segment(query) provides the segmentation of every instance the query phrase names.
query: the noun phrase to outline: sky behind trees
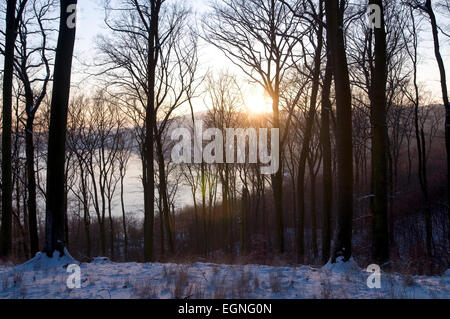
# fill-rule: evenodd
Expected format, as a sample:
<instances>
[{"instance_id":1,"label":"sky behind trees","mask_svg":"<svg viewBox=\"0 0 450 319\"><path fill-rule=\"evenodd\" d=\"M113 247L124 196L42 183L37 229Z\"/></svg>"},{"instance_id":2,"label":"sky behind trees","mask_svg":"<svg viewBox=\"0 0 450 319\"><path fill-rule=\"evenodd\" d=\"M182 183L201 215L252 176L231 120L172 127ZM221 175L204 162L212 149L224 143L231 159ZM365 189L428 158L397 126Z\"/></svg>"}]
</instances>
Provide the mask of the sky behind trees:
<instances>
[{"instance_id":1,"label":"sky behind trees","mask_svg":"<svg viewBox=\"0 0 450 319\"><path fill-rule=\"evenodd\" d=\"M83 82L83 91L86 91L86 79L88 75L82 71L86 68L82 64L95 62L96 50L96 40L99 35L104 34L107 30L104 20L104 4L105 0L79 0L78 7L78 21L75 54L74 84ZM427 23L424 24L425 32L420 34L419 49L419 57L420 61L418 68L419 83L423 85L426 92L430 94L431 103L441 103L441 93L439 73L433 51L433 43L432 36ZM240 69L227 59L221 51L200 39L199 58L200 70L228 70L242 76ZM254 111L259 108L261 112L270 112L270 104L262 89L255 85L250 84L242 77L243 85L247 84L244 93L247 106ZM196 16L196 22L201 30L201 15L208 11L209 0L186 0L186 4L191 7ZM442 52L444 61L447 69L450 68L450 52ZM204 101L198 101L196 108L200 111L206 109ZM450 43L450 39L442 36L441 39L443 48ZM95 87L95 77L89 79L89 87ZM187 108L181 108L180 112L187 112ZM450 81L450 75L447 73L447 80ZM441 25L445 25L445 21L440 21Z\"/></svg>"}]
</instances>

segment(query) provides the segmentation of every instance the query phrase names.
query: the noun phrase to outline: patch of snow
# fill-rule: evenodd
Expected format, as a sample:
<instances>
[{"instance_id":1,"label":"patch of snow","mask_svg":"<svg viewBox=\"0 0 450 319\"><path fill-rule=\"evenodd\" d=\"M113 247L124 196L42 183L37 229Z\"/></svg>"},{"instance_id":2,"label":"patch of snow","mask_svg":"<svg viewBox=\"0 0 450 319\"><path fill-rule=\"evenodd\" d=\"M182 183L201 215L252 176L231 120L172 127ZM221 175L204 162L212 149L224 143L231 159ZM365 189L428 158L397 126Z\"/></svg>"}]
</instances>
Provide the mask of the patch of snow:
<instances>
[{"instance_id":1,"label":"patch of snow","mask_svg":"<svg viewBox=\"0 0 450 319\"><path fill-rule=\"evenodd\" d=\"M94 259L93 257L92 263L97 264L106 264L111 262L109 258L107 257L95 257Z\"/></svg>"},{"instance_id":2,"label":"patch of snow","mask_svg":"<svg viewBox=\"0 0 450 319\"><path fill-rule=\"evenodd\" d=\"M351 258L346 262L344 262L344 257L339 257L336 259L336 263L332 263L331 260L322 268L324 269L333 272L337 273L356 272L361 271L360 267L357 264L353 257Z\"/></svg>"},{"instance_id":3,"label":"patch of snow","mask_svg":"<svg viewBox=\"0 0 450 319\"><path fill-rule=\"evenodd\" d=\"M0 267L0 299L6 298L10 299L25 298L37 299L41 298L52 299L72 298L91 299L126 299L137 298L180 299L225 298L275 299L360 298L365 299L396 298L419 298L423 299L434 298L450 299L450 269L442 276L429 277L425 276L414 276L410 279L414 284L405 284L404 276L393 273L381 273L381 289L370 289L367 285L367 280L371 274L360 268L353 259L345 263L340 259L334 264L329 263L321 268L313 268L309 266L287 267L277 267L261 265L229 265L205 263L183 264L139 263L119 263L111 262L106 258L97 258L91 263L80 263L81 289L68 289L67 280L71 274L64 266L77 262L66 252L66 256L49 258L43 254L39 254L29 262L17 267Z\"/></svg>"},{"instance_id":4,"label":"patch of snow","mask_svg":"<svg viewBox=\"0 0 450 319\"><path fill-rule=\"evenodd\" d=\"M71 264L79 264L79 262L74 259L66 249L64 251L64 255L60 257L60 253L57 251L54 252L52 258L49 258L46 253L42 252L38 252L34 258L23 264L13 268L17 271L32 271L49 269L56 268L65 268Z\"/></svg>"}]
</instances>

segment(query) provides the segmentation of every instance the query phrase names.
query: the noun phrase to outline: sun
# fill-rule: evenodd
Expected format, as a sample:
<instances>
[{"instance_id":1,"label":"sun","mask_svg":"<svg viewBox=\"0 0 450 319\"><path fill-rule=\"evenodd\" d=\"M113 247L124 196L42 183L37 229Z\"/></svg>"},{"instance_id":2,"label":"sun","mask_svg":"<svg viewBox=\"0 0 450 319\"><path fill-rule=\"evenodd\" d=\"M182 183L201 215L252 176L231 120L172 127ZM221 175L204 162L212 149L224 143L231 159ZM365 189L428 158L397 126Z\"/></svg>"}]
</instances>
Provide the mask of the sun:
<instances>
[{"instance_id":1,"label":"sun","mask_svg":"<svg viewBox=\"0 0 450 319\"><path fill-rule=\"evenodd\" d=\"M265 90L261 89L252 89L246 94L245 99L245 105L249 112L258 114L269 113L272 111L272 100Z\"/></svg>"}]
</instances>

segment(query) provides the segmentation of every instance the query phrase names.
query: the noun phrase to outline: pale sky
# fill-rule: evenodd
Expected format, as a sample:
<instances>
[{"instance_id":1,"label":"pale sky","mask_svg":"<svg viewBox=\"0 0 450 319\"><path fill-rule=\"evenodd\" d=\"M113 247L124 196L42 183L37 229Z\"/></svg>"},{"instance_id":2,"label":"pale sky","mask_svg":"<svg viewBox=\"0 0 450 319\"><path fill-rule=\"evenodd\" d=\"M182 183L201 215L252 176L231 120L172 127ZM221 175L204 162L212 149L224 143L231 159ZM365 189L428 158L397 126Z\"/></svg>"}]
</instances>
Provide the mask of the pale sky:
<instances>
[{"instance_id":1,"label":"pale sky","mask_svg":"<svg viewBox=\"0 0 450 319\"><path fill-rule=\"evenodd\" d=\"M95 58L96 50L95 40L97 36L106 30L103 20L104 16L103 6L102 4L104 0L78 0L78 17L76 51L76 56L78 60L85 61L91 60ZM421 34L420 48L419 49L421 62L419 68L419 80L424 86L426 90L432 93L434 101L438 102L442 102L439 73L433 50L433 44L431 32L428 30ZM210 45L203 46L199 53L200 55L200 63L203 69L223 70L227 69L240 75L239 69L232 64L219 50ZM256 86L250 86L246 91L246 103L250 104L263 101L264 91ZM450 50L448 50L450 43L449 39L441 35L441 51L446 67L448 80L450 83ZM208 4L208 0L186 0L199 15L207 9ZM79 74L74 77L75 82L80 80ZM266 102L265 108L270 108ZM77 62L75 62L75 68L77 69ZM86 88L85 82L82 88Z\"/></svg>"}]
</instances>

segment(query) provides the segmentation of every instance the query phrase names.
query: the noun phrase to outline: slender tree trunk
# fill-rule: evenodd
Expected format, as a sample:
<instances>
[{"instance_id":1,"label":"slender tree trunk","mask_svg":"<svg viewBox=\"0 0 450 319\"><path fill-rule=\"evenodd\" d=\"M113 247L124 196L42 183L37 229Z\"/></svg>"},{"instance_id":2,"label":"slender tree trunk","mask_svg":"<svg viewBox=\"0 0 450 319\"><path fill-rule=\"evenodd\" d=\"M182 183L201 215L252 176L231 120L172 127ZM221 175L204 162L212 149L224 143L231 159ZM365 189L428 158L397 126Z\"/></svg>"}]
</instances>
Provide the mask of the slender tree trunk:
<instances>
[{"instance_id":1,"label":"slender tree trunk","mask_svg":"<svg viewBox=\"0 0 450 319\"><path fill-rule=\"evenodd\" d=\"M339 0L326 0L327 29L329 33L331 55L333 59L333 67L335 82L337 120L336 125L337 169L337 225L335 235L334 246L332 252L332 263L336 262L337 258L342 256L344 262L348 261L351 257L353 206L353 160L352 137L352 99L350 85L347 59L345 49L343 18L344 15L345 1L341 1L339 6Z\"/></svg>"},{"instance_id":2,"label":"slender tree trunk","mask_svg":"<svg viewBox=\"0 0 450 319\"><path fill-rule=\"evenodd\" d=\"M78 162L80 173L81 193L83 204L83 216L84 230L86 238L86 254L89 259L91 256L92 249L90 228L91 220L89 212L89 198L87 182L88 177L85 170L83 160L81 157L78 157Z\"/></svg>"},{"instance_id":3,"label":"slender tree trunk","mask_svg":"<svg viewBox=\"0 0 450 319\"><path fill-rule=\"evenodd\" d=\"M226 165L224 165L222 174L221 174L222 196L222 210L223 218L222 216L224 230L225 229L229 227L227 219L228 219L229 202L228 195L228 169ZM227 249L230 253L231 249L230 244L227 240L227 245L228 249Z\"/></svg>"},{"instance_id":4,"label":"slender tree trunk","mask_svg":"<svg viewBox=\"0 0 450 319\"><path fill-rule=\"evenodd\" d=\"M429 202L428 182L426 164L426 145L422 127L419 122L419 113L420 99L419 92L417 68L418 58L418 54L417 50L418 44L418 40L414 16L413 12L411 10L412 26L414 39L413 53L408 50L413 66L413 78L414 96L413 100L414 108L414 124L418 156L418 171L420 188L424 197L425 205L425 232L427 253L429 257L432 255L432 233L431 214Z\"/></svg>"},{"instance_id":5,"label":"slender tree trunk","mask_svg":"<svg viewBox=\"0 0 450 319\"><path fill-rule=\"evenodd\" d=\"M164 218L162 206L162 200L160 196L159 201L159 206L158 204L160 214L159 218L160 232L160 259L163 260L164 260L165 256L165 241L164 222Z\"/></svg>"},{"instance_id":6,"label":"slender tree trunk","mask_svg":"<svg viewBox=\"0 0 450 319\"><path fill-rule=\"evenodd\" d=\"M240 255L243 256L247 253L248 244L247 239L247 220L248 214L249 198L249 194L248 189L244 187L242 191L241 217L241 222L240 227L241 225L240 234Z\"/></svg>"},{"instance_id":7,"label":"slender tree trunk","mask_svg":"<svg viewBox=\"0 0 450 319\"><path fill-rule=\"evenodd\" d=\"M320 75L321 70L320 70L323 40L323 27L321 23L319 26L317 44L314 61L314 70L312 82L312 88L310 104L308 115L306 117L306 126L303 143L300 156L297 180L298 193L297 216L297 261L300 263L304 262L304 255L305 251L304 246L304 231L305 209L305 178L306 164L310 149L310 145L312 137L312 133L315 121L317 99L318 95ZM320 13L320 20L322 17L322 13Z\"/></svg>"},{"instance_id":8,"label":"slender tree trunk","mask_svg":"<svg viewBox=\"0 0 450 319\"><path fill-rule=\"evenodd\" d=\"M205 175L206 173L205 164L202 160L201 167L201 185L202 207L202 222L203 244L203 251L205 256L207 256L208 252L207 237L207 223L206 202L206 186Z\"/></svg>"},{"instance_id":9,"label":"slender tree trunk","mask_svg":"<svg viewBox=\"0 0 450 319\"><path fill-rule=\"evenodd\" d=\"M105 221L103 217L101 220L99 220L100 241L100 245L101 251L102 256L106 256L106 238Z\"/></svg>"},{"instance_id":10,"label":"slender tree trunk","mask_svg":"<svg viewBox=\"0 0 450 319\"><path fill-rule=\"evenodd\" d=\"M55 250L59 251L60 255L64 255L65 239L64 215L65 181L65 147L67 127L67 119L71 79L71 73L72 61L76 30L75 26L72 27L68 22L73 12L70 10L72 6L77 4L77 0L60 0L60 19L59 34L55 59L51 107L50 114L50 122L48 148L47 175L46 235L45 250L48 256L52 257Z\"/></svg>"},{"instance_id":11,"label":"slender tree trunk","mask_svg":"<svg viewBox=\"0 0 450 319\"><path fill-rule=\"evenodd\" d=\"M70 248L69 237L69 226L68 207L68 195L67 176L67 167L66 167L64 175L65 176L64 189L64 228L65 242L65 246L68 250Z\"/></svg>"},{"instance_id":12,"label":"slender tree trunk","mask_svg":"<svg viewBox=\"0 0 450 319\"><path fill-rule=\"evenodd\" d=\"M12 244L12 194L13 190L12 177L12 161L11 157L12 151L11 139L12 125L12 98L13 78L14 56L14 45L17 34L16 32L17 28L15 15L16 11L16 0L7 0L6 22L5 37L5 50L3 77L3 104L2 149L2 216L0 246L0 257L7 257L11 254Z\"/></svg>"},{"instance_id":13,"label":"slender tree trunk","mask_svg":"<svg viewBox=\"0 0 450 319\"><path fill-rule=\"evenodd\" d=\"M39 242L37 222L36 188L35 169L35 165L33 133L33 127L34 115L29 115L27 119L26 126L26 133L25 131L26 139L26 161L27 183L28 195L27 204L28 216L28 220L30 239L30 244L31 256L34 257L39 250Z\"/></svg>"},{"instance_id":14,"label":"slender tree trunk","mask_svg":"<svg viewBox=\"0 0 450 319\"><path fill-rule=\"evenodd\" d=\"M121 189L120 196L121 201L122 217L122 222L124 237L124 255L125 261L128 261L128 236L126 220L126 213L124 199L124 178L123 169L121 170L120 185Z\"/></svg>"},{"instance_id":15,"label":"slender tree trunk","mask_svg":"<svg viewBox=\"0 0 450 319\"><path fill-rule=\"evenodd\" d=\"M314 169L314 164L313 160L309 160L310 182L310 188L311 186L310 194L311 206L310 210L311 224L311 238L313 254L316 260L318 256L317 233L317 218L316 213L317 215L316 206L316 173Z\"/></svg>"},{"instance_id":16,"label":"slender tree trunk","mask_svg":"<svg viewBox=\"0 0 450 319\"><path fill-rule=\"evenodd\" d=\"M283 181L282 148L280 144L278 155L279 161L279 169L272 177L272 184L274 199L275 210L276 240L277 238L278 252L281 254L283 254L285 250L284 233L283 208ZM281 127L280 123L279 106L279 98L280 100L279 90L275 91L272 97L273 103L272 102L273 118L273 127L280 129Z\"/></svg>"},{"instance_id":17,"label":"slender tree trunk","mask_svg":"<svg viewBox=\"0 0 450 319\"><path fill-rule=\"evenodd\" d=\"M83 215L84 222L86 241L87 245L86 246L87 257L90 258L91 256L91 246L90 225L90 218L89 213L88 196L87 192L84 188L83 191L83 207L84 217Z\"/></svg>"},{"instance_id":18,"label":"slender tree trunk","mask_svg":"<svg viewBox=\"0 0 450 319\"><path fill-rule=\"evenodd\" d=\"M162 209L162 217L164 218L164 222L167 234L169 252L173 255L175 251L174 246L173 238L169 213L170 215L169 201L168 197L167 182L167 177L165 171L165 167L164 156L162 147L161 136L157 136L157 140L156 142L158 158L159 174L159 195L161 199Z\"/></svg>"},{"instance_id":19,"label":"slender tree trunk","mask_svg":"<svg viewBox=\"0 0 450 319\"><path fill-rule=\"evenodd\" d=\"M374 196L372 202L373 224L373 242L372 253L374 260L380 264L387 262L389 258L388 206L388 136L386 118L386 93L387 71L386 42L386 34L385 30L383 0L372 0L368 3L377 5L381 10L381 28L374 28L375 38L375 67L373 71L371 87L371 111L372 133L372 184Z\"/></svg>"},{"instance_id":20,"label":"slender tree trunk","mask_svg":"<svg viewBox=\"0 0 450 319\"><path fill-rule=\"evenodd\" d=\"M144 174L144 216L144 258L146 262L154 261L154 213L155 191L154 168L154 129L156 124L155 101L156 67L157 67L159 51L159 14L161 6L161 0L152 0L150 4L151 8L150 28L148 36L148 49L147 72L147 99L145 125L145 136L143 160Z\"/></svg>"},{"instance_id":21,"label":"slender tree trunk","mask_svg":"<svg viewBox=\"0 0 450 319\"><path fill-rule=\"evenodd\" d=\"M332 174L332 162L330 124L330 114L332 110L332 106L330 100L330 93L332 80L331 57L327 53L327 63L324 80L322 91L321 129L320 135L323 157L322 173L323 177L323 208L322 231L322 263L325 264L329 261L330 257L331 234L331 230L332 198L333 189Z\"/></svg>"},{"instance_id":22,"label":"slender tree trunk","mask_svg":"<svg viewBox=\"0 0 450 319\"><path fill-rule=\"evenodd\" d=\"M99 176L100 174L100 186L101 206L102 204L101 211L101 218L100 231L101 241L102 255L105 256L107 255L106 250L106 203L105 190L104 183L105 181L101 179L103 174L100 170ZM101 146L104 147L104 145Z\"/></svg>"},{"instance_id":23,"label":"slender tree trunk","mask_svg":"<svg viewBox=\"0 0 450 319\"><path fill-rule=\"evenodd\" d=\"M450 201L450 135L450 104L448 95L446 74L445 67L442 56L440 52L440 46L438 29L436 17L433 10L431 0L427 0L425 6L429 15L432 29L434 44L434 50L439 69L441 81L441 86L443 98L443 101L446 113L445 118L445 139L447 158L447 191L448 201ZM447 209L448 213L448 220L450 224L450 209ZM450 239L450 231L449 233L449 241Z\"/></svg>"},{"instance_id":24,"label":"slender tree trunk","mask_svg":"<svg viewBox=\"0 0 450 319\"><path fill-rule=\"evenodd\" d=\"M114 221L112 215L112 210L111 206L112 202L112 199L108 198L108 213L110 228L110 252L111 260L113 260L115 259L114 246Z\"/></svg>"}]
</instances>

